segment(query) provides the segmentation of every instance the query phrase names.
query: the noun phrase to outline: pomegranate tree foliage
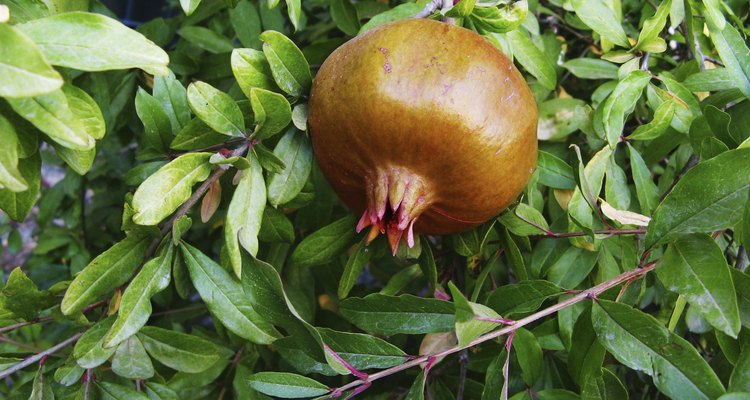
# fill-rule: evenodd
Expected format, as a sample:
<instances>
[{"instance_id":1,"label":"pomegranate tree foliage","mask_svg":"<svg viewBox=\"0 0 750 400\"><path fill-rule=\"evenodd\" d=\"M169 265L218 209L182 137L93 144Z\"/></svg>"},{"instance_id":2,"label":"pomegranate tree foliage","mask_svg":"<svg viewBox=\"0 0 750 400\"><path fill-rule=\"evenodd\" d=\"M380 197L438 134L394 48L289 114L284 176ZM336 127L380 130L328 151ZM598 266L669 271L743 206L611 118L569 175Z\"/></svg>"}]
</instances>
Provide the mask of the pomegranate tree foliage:
<instances>
[{"instance_id":1,"label":"pomegranate tree foliage","mask_svg":"<svg viewBox=\"0 0 750 400\"><path fill-rule=\"evenodd\" d=\"M165 15L130 30L97 0L0 0L0 231L5 282L0 294L0 398L90 398L153 399L346 397L354 393L361 399L624 399L629 398L750 399L750 277L746 273L750 240L750 55L747 44L749 3L742 0L636 0L461 1L450 7L429 1L337 0L182 0ZM383 237L368 246L354 230L356 219L343 208L315 165L306 124L306 101L316 70L331 50L369 27L416 15L447 19L479 32L513 58L531 87L539 107L539 164L522 197L504 214L469 232L443 237L424 237L392 258Z\"/></svg>"}]
</instances>

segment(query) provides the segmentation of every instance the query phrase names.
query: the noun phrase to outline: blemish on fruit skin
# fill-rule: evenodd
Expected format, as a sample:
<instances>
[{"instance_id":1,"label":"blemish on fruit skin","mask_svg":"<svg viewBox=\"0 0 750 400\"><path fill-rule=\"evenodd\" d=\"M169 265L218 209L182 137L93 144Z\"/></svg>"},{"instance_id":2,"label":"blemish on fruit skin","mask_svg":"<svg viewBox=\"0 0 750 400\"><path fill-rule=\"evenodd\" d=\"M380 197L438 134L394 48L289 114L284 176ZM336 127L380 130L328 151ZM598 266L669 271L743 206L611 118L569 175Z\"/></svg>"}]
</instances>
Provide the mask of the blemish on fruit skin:
<instances>
[{"instance_id":1,"label":"blemish on fruit skin","mask_svg":"<svg viewBox=\"0 0 750 400\"><path fill-rule=\"evenodd\" d=\"M386 73L391 73L392 70L390 62L389 57L388 49L380 47L379 50L385 57L385 64L384 62L383 68Z\"/></svg>"},{"instance_id":2,"label":"blemish on fruit skin","mask_svg":"<svg viewBox=\"0 0 750 400\"><path fill-rule=\"evenodd\" d=\"M443 84L443 90L444 88L442 95L443 95L447 94L454 85L452 84Z\"/></svg>"}]
</instances>

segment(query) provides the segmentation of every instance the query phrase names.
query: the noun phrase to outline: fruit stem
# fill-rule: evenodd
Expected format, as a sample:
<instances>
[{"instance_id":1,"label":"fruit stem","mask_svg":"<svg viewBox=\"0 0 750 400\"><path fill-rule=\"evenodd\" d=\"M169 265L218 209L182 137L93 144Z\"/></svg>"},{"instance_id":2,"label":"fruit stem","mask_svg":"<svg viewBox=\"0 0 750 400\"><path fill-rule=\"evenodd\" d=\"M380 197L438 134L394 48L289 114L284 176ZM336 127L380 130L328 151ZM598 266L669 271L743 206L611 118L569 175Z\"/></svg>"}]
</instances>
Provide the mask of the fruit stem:
<instances>
[{"instance_id":1,"label":"fruit stem","mask_svg":"<svg viewBox=\"0 0 750 400\"><path fill-rule=\"evenodd\" d=\"M377 169L375 174L367 179L367 209L363 212L356 229L358 233L370 226L366 241L368 245L380 234L386 234L393 256L397 251L400 240L405 236L406 242L410 248L414 246L414 225L419 216L428 208L431 202L428 196L424 180L418 175L403 167L392 166L382 169Z\"/></svg>"}]
</instances>

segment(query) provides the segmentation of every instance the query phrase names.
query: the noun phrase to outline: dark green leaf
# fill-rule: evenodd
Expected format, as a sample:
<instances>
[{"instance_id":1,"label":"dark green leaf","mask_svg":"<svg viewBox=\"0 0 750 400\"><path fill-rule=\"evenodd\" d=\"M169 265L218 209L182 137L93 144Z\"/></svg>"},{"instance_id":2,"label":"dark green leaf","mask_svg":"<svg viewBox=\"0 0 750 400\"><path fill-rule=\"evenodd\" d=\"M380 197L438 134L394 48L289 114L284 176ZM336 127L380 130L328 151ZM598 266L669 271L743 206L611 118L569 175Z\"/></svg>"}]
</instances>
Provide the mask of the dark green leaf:
<instances>
[{"instance_id":1,"label":"dark green leaf","mask_svg":"<svg viewBox=\"0 0 750 400\"><path fill-rule=\"evenodd\" d=\"M105 347L115 346L140 330L147 322L152 312L151 299L155 294L163 290L169 285L173 260L173 246L167 244L162 254L146 263L124 292L120 302L117 319L108 333L104 342Z\"/></svg>"},{"instance_id":2,"label":"dark green leaf","mask_svg":"<svg viewBox=\"0 0 750 400\"><path fill-rule=\"evenodd\" d=\"M330 11L331 17L334 22L341 31L350 36L356 35L360 27L355 7L351 4L350 0L330 0Z\"/></svg>"},{"instance_id":3,"label":"dark green leaf","mask_svg":"<svg viewBox=\"0 0 750 400\"><path fill-rule=\"evenodd\" d=\"M15 192L8 188L0 189L0 208L12 219L19 222L23 221L29 214L32 210L35 204L40 190L41 182L41 155L36 152L33 156L18 160L18 171L28 187L25 191L19 192ZM0 116L0 126L3 120ZM9 143L4 141L2 143Z\"/></svg>"},{"instance_id":4,"label":"dark green leaf","mask_svg":"<svg viewBox=\"0 0 750 400\"><path fill-rule=\"evenodd\" d=\"M563 160L549 153L540 150L538 152L537 171L539 171L539 182L550 187L561 189L571 189L575 188L575 181L572 168Z\"/></svg>"},{"instance_id":5,"label":"dark green leaf","mask_svg":"<svg viewBox=\"0 0 750 400\"><path fill-rule=\"evenodd\" d=\"M618 70L617 66L605 60L590 58L577 58L566 61L561 65L575 76L582 79L618 79Z\"/></svg>"},{"instance_id":6,"label":"dark green leaf","mask_svg":"<svg viewBox=\"0 0 750 400\"><path fill-rule=\"evenodd\" d=\"M61 311L67 315L72 315L82 310L87 306L107 296L116 288L128 281L142 262L147 247L152 239L147 236L134 233L102 253L89 263L75 278L67 290L61 304Z\"/></svg>"},{"instance_id":7,"label":"dark green leaf","mask_svg":"<svg viewBox=\"0 0 750 400\"><path fill-rule=\"evenodd\" d=\"M622 26L614 12L603 0L572 0L571 3L578 17L588 26L603 37L618 45L628 48L630 45L628 38Z\"/></svg>"},{"instance_id":8,"label":"dark green leaf","mask_svg":"<svg viewBox=\"0 0 750 400\"><path fill-rule=\"evenodd\" d=\"M547 89L551 90L555 88L557 83L556 73L554 68L544 54L525 34L518 30L513 30L506 34L513 48L513 55L524 68L539 81L540 84Z\"/></svg>"},{"instance_id":9,"label":"dark green leaf","mask_svg":"<svg viewBox=\"0 0 750 400\"><path fill-rule=\"evenodd\" d=\"M666 395L673 398L710 399L715 398L724 393L724 388L718 378L708 364L698 353L689 342L670 332L652 317L626 305L603 300L593 305L593 325L601 344L626 366L652 376L656 387Z\"/></svg>"},{"instance_id":10,"label":"dark green leaf","mask_svg":"<svg viewBox=\"0 0 750 400\"><path fill-rule=\"evenodd\" d=\"M354 229L356 220L351 216L347 216L332 223L320 229L303 239L300 243L294 250L291 256L291 262L300 267L310 267L325 264L333 260L353 243L356 234Z\"/></svg>"},{"instance_id":11,"label":"dark green leaf","mask_svg":"<svg viewBox=\"0 0 750 400\"><path fill-rule=\"evenodd\" d=\"M94 368L106 362L116 351L116 347L105 348L102 346L104 338L115 319L113 315L98 322L86 331L76 343L73 351L73 355L78 365L83 368Z\"/></svg>"},{"instance_id":12,"label":"dark green leaf","mask_svg":"<svg viewBox=\"0 0 750 400\"><path fill-rule=\"evenodd\" d=\"M388 296L377 294L373 294L363 298L350 298L342 301L340 310L344 317L358 327L368 332L386 335L401 333L408 334L416 334L453 331L454 321L454 307L452 303L434 299L421 298L410 295Z\"/></svg>"},{"instance_id":13,"label":"dark green leaf","mask_svg":"<svg viewBox=\"0 0 750 400\"><path fill-rule=\"evenodd\" d=\"M655 211L646 236L646 246L651 248L655 245L673 240L681 234L697 232L708 232L730 227L737 223L741 215L740 211L747 201L750 184L750 175L744 172L750 170L750 148L728 151L701 163L688 171L659 205Z\"/></svg>"},{"instance_id":14,"label":"dark green leaf","mask_svg":"<svg viewBox=\"0 0 750 400\"><path fill-rule=\"evenodd\" d=\"M399 348L379 338L364 334L339 332L325 328L317 328L323 342L327 345L349 364L358 370L362 370L374 368L383 369L398 365L407 360L407 355Z\"/></svg>"},{"instance_id":15,"label":"dark green leaf","mask_svg":"<svg viewBox=\"0 0 750 400\"><path fill-rule=\"evenodd\" d=\"M194 118L187 123L175 136L169 147L176 150L193 150L200 149L216 145L225 142L228 136L218 133L198 118Z\"/></svg>"},{"instance_id":16,"label":"dark green leaf","mask_svg":"<svg viewBox=\"0 0 750 400\"><path fill-rule=\"evenodd\" d=\"M346 298L351 290L354 286L359 276L365 268L371 257L372 253L365 243L365 238L358 245L355 251L348 259L338 285L338 297L342 299Z\"/></svg>"},{"instance_id":17,"label":"dark green leaf","mask_svg":"<svg viewBox=\"0 0 750 400\"><path fill-rule=\"evenodd\" d=\"M251 99L251 93L253 88L258 88L270 90L276 89L276 85L273 79L270 67L262 51L251 49L234 49L231 56L231 68L239 86L247 98Z\"/></svg>"},{"instance_id":18,"label":"dark green leaf","mask_svg":"<svg viewBox=\"0 0 750 400\"><path fill-rule=\"evenodd\" d=\"M690 305L695 308L716 328L730 336L736 338L740 329L740 321L737 301L731 275L722 250L709 236L702 234L695 234L681 237L667 248L656 270L657 275L666 288L685 297Z\"/></svg>"},{"instance_id":19,"label":"dark green leaf","mask_svg":"<svg viewBox=\"0 0 750 400\"><path fill-rule=\"evenodd\" d=\"M542 280L528 280L513 284L503 285L492 292L485 303L506 318L515 318L536 311L546 299L559 295L564 291L561 288L550 282Z\"/></svg>"},{"instance_id":20,"label":"dark green leaf","mask_svg":"<svg viewBox=\"0 0 750 400\"><path fill-rule=\"evenodd\" d=\"M261 44L259 37L261 30L261 23L259 14L255 4L247 0L240 0L235 7L229 10L229 15L230 21L241 44L246 47L256 49L261 49Z\"/></svg>"},{"instance_id":21,"label":"dark green leaf","mask_svg":"<svg viewBox=\"0 0 750 400\"><path fill-rule=\"evenodd\" d=\"M146 325L139 331L138 336L150 355L159 362L175 370L191 373L196 373L204 371L216 363L222 354L219 347L210 341L195 336Z\"/></svg>"},{"instance_id":22,"label":"dark green leaf","mask_svg":"<svg viewBox=\"0 0 750 400\"><path fill-rule=\"evenodd\" d=\"M293 243L295 237L294 228L290 220L284 213L277 209L270 207L266 207L263 213L262 221L258 235L258 238L262 241L274 243L278 242Z\"/></svg>"},{"instance_id":23,"label":"dark green leaf","mask_svg":"<svg viewBox=\"0 0 750 400\"><path fill-rule=\"evenodd\" d=\"M291 106L284 96L264 89L256 88L251 88L249 96L255 118L256 126L254 133L257 138L262 140L270 137L282 131L292 120L292 115Z\"/></svg>"},{"instance_id":24,"label":"dark green leaf","mask_svg":"<svg viewBox=\"0 0 750 400\"><path fill-rule=\"evenodd\" d=\"M197 26L187 26L180 29L177 33L184 39L209 52L214 54L231 52L234 48L230 39L208 28Z\"/></svg>"},{"instance_id":25,"label":"dark green leaf","mask_svg":"<svg viewBox=\"0 0 750 400\"><path fill-rule=\"evenodd\" d=\"M136 111L144 126L143 139L143 143L147 146L161 153L165 153L172 139L172 129L170 120L159 101L150 95L143 89L139 87L135 101Z\"/></svg>"},{"instance_id":26,"label":"dark green leaf","mask_svg":"<svg viewBox=\"0 0 750 400\"><path fill-rule=\"evenodd\" d=\"M250 376L249 381L251 387L260 392L277 397L286 398L299 398L319 396L326 394L331 390L327 386L310 378L295 374L279 372L260 372Z\"/></svg>"},{"instance_id":27,"label":"dark green leaf","mask_svg":"<svg viewBox=\"0 0 750 400\"><path fill-rule=\"evenodd\" d=\"M193 284L213 315L228 329L241 337L256 343L266 344L271 342L278 336L278 332L255 311L249 300L245 295L241 285L224 269L197 249L186 244L182 244L180 248L191 277Z\"/></svg>"}]
</instances>

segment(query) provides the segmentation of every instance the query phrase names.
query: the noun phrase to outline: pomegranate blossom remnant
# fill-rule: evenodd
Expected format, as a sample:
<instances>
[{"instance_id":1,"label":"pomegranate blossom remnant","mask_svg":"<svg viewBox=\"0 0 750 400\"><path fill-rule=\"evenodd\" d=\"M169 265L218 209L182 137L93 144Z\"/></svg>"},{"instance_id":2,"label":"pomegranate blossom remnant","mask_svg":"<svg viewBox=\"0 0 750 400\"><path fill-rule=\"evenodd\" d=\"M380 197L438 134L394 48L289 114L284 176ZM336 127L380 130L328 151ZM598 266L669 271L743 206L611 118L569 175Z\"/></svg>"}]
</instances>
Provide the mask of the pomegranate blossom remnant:
<instances>
[{"instance_id":1,"label":"pomegranate blossom remnant","mask_svg":"<svg viewBox=\"0 0 750 400\"><path fill-rule=\"evenodd\" d=\"M481 224L495 216L517 198L534 170L537 154L537 107L525 80L505 55L478 34L457 26L426 19L409 19L376 27L351 40L333 52L321 67L313 84L309 107L309 123L315 154L323 172L341 199L354 211L362 214L356 230L369 228L368 243L380 234L386 234L394 255L401 238L413 247L416 234L445 234L463 231Z\"/></svg>"}]
</instances>

